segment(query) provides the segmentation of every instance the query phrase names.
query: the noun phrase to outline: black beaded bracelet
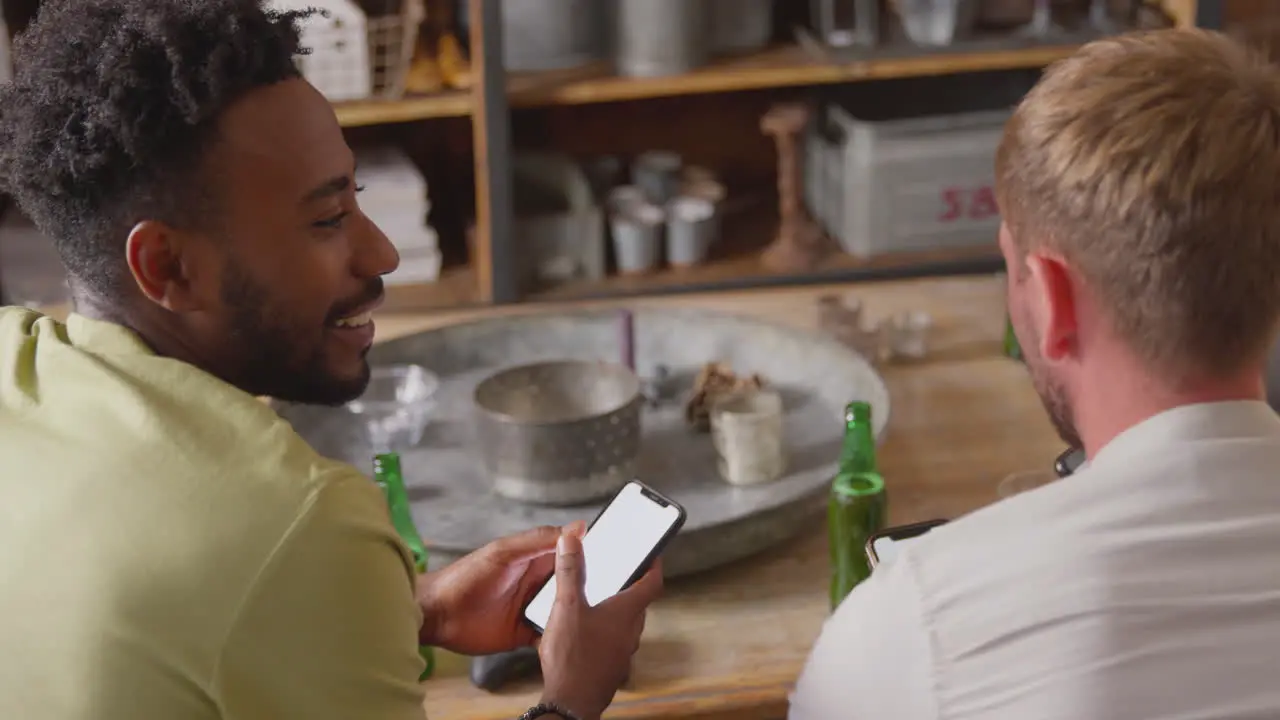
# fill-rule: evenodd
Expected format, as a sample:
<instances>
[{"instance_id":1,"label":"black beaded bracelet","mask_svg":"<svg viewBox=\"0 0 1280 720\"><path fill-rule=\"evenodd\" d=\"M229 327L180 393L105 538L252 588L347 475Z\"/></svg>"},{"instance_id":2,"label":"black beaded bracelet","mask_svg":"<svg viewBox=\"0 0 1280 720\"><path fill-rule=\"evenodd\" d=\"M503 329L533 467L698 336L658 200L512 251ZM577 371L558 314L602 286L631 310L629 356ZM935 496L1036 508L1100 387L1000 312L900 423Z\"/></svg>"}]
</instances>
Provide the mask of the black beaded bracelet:
<instances>
[{"instance_id":1,"label":"black beaded bracelet","mask_svg":"<svg viewBox=\"0 0 1280 720\"><path fill-rule=\"evenodd\" d=\"M580 720L577 716L571 713L559 706L551 703L541 703L528 709L518 720L534 720L545 715L555 715L566 720Z\"/></svg>"}]
</instances>

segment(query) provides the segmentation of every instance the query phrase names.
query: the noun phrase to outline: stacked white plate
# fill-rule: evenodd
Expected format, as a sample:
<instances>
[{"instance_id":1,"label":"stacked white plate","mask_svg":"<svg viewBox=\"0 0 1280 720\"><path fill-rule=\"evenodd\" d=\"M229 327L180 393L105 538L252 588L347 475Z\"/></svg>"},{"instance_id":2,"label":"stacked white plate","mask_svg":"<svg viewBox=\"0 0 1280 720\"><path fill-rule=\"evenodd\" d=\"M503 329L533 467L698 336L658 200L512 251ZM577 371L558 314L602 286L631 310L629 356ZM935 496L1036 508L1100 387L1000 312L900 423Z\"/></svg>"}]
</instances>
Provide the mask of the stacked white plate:
<instances>
[{"instance_id":1,"label":"stacked white plate","mask_svg":"<svg viewBox=\"0 0 1280 720\"><path fill-rule=\"evenodd\" d=\"M397 270L385 278L387 285L432 282L439 278L441 263L437 232L427 222L430 205L426 180L411 159L399 149L387 146L357 149L357 180L365 188L359 199L362 211L377 224L397 248L401 260Z\"/></svg>"}]
</instances>

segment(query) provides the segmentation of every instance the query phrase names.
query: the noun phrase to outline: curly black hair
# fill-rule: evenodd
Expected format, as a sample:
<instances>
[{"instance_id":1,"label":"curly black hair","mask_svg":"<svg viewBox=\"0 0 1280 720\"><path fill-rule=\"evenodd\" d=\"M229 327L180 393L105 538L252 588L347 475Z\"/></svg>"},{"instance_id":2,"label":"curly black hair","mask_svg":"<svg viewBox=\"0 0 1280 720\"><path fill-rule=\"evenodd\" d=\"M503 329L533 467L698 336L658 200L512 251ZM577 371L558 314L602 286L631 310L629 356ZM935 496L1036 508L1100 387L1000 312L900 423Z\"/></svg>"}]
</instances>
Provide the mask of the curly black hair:
<instances>
[{"instance_id":1,"label":"curly black hair","mask_svg":"<svg viewBox=\"0 0 1280 720\"><path fill-rule=\"evenodd\" d=\"M216 122L222 110L249 91L300 76L294 58L302 53L298 23L311 11L279 12L264 8L260 0L45 0L36 19L14 44L14 81L0 88L0 190L9 193L55 245L70 276L87 289L111 298L124 278L123 243L131 227L142 219L160 220L181 227L198 226L215 202L200 177L206 152L216 136Z\"/></svg>"}]
</instances>

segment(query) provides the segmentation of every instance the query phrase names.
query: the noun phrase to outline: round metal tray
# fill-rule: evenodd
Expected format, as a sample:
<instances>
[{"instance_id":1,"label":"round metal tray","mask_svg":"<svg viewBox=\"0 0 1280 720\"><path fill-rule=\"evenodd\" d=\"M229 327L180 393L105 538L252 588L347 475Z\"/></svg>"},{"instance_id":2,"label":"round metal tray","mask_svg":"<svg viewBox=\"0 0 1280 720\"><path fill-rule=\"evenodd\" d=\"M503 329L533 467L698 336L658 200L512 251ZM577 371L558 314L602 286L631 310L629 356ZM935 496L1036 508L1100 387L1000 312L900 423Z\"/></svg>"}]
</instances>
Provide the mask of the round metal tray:
<instances>
[{"instance_id":1,"label":"round metal tray","mask_svg":"<svg viewBox=\"0 0 1280 720\"><path fill-rule=\"evenodd\" d=\"M861 356L832 340L811 333L735 315L703 310L635 310L635 365L641 377L651 376L658 365L666 366L677 390L673 402L643 409L638 478L681 503L689 513L686 525L664 553L664 569L672 577L703 571L762 551L821 521L830 479L835 473L843 429L843 406L852 399L869 400L878 437L882 434L890 412L888 392L881 378ZM618 314L608 311L495 318L441 328L377 345L368 356L372 364L418 363L441 376L436 410L419 446L400 453L415 520L432 554L433 565L447 562L500 537L540 525L559 525L596 516L601 504L557 508L523 504L496 495L475 449L473 390L480 381L498 370L535 361L568 359L617 360L621 355ZM777 482L755 487L732 487L719 478L709 434L694 433L685 424L682 404L700 367L715 360L729 364L736 373L759 373L784 396L788 473ZM368 475L373 454L358 418L341 408L278 404L279 412L322 454L351 463Z\"/></svg>"}]
</instances>

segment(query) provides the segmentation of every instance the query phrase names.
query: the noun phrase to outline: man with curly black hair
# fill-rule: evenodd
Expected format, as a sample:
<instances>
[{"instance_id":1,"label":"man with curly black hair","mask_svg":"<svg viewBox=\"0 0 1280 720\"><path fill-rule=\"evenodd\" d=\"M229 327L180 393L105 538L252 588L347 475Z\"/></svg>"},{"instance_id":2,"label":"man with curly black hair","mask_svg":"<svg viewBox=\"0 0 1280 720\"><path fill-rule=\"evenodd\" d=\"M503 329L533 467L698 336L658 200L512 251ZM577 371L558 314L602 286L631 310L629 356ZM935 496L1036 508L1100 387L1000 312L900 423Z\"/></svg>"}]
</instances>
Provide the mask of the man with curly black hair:
<instances>
[{"instance_id":1,"label":"man with curly black hair","mask_svg":"<svg viewBox=\"0 0 1280 720\"><path fill-rule=\"evenodd\" d=\"M616 598L591 608L584 598L580 527L540 529L499 541L435 573L419 576L388 518L382 493L354 467L321 457L257 396L335 405L358 396L368 383L373 311L383 296L381 276L397 267L397 252L357 204L354 160L330 105L296 70L301 14L265 11L258 0L49 0L15 46L15 80L0 90L0 184L57 245L74 289L75 311L64 323L24 308L0 308L0 673L0 717L64 720L422 718L419 642L470 654L496 653L535 641L520 619L522 606L554 570L559 578L557 603L541 645L546 701L531 716L598 718L625 676L642 628L644 611L662 586L657 569Z\"/></svg>"}]
</instances>

